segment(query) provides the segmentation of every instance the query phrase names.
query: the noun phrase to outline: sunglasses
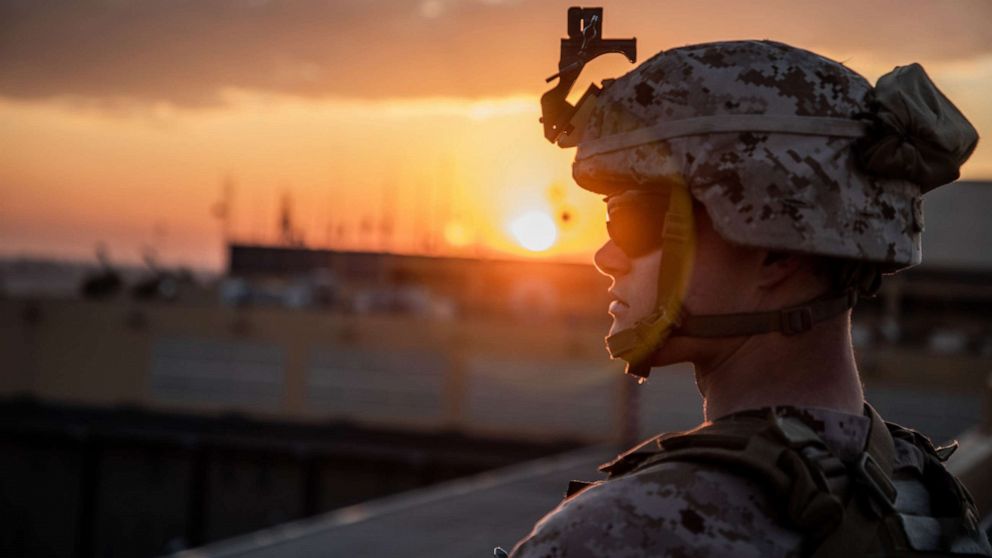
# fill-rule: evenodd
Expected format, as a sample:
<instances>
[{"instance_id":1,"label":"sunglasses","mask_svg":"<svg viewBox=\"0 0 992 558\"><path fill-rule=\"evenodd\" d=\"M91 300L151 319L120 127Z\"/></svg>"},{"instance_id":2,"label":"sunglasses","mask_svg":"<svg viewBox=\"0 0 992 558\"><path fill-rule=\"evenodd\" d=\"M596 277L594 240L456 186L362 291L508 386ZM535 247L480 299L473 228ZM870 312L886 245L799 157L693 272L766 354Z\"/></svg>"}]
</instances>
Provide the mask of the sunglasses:
<instances>
[{"instance_id":1,"label":"sunglasses","mask_svg":"<svg viewBox=\"0 0 992 558\"><path fill-rule=\"evenodd\" d=\"M608 220L606 224L608 234L611 240L630 258L636 258L661 248L665 223L665 216L668 210L669 196L660 192L625 192L625 193L607 198Z\"/></svg>"}]
</instances>

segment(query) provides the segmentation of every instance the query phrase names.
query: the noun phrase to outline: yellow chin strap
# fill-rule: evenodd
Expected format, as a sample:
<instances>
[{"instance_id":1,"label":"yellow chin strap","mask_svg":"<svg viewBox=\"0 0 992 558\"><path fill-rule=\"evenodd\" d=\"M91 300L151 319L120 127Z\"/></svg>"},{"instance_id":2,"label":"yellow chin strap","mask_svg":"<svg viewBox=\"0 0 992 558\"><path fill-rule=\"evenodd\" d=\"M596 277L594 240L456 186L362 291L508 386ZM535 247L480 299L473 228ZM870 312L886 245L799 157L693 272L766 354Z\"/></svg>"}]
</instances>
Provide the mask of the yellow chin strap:
<instances>
[{"instance_id":1,"label":"yellow chin strap","mask_svg":"<svg viewBox=\"0 0 992 558\"><path fill-rule=\"evenodd\" d=\"M608 336L605 341L612 359L621 359L627 362L626 373L645 378L649 375L652 356L677 325L692 270L695 250L695 230L693 216L692 199L684 180L678 179L666 184L670 197L662 235L660 268L658 277L657 308L652 314L640 320L632 327Z\"/></svg>"}]
</instances>

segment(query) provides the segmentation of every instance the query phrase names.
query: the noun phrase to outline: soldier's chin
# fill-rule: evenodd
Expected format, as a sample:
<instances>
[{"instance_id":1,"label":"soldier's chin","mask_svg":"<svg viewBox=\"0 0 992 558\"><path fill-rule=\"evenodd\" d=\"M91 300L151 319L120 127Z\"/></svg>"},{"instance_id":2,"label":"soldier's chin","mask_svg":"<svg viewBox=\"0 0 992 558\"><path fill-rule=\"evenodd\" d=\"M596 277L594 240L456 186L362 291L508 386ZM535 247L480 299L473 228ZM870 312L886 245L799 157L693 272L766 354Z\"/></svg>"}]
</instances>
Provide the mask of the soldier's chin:
<instances>
[{"instance_id":1,"label":"soldier's chin","mask_svg":"<svg viewBox=\"0 0 992 558\"><path fill-rule=\"evenodd\" d=\"M640 320L648 315L642 312L637 309L633 310L627 305L622 303L614 302L610 307L608 313L612 319L612 323L607 335L612 335L621 331L635 327Z\"/></svg>"},{"instance_id":2,"label":"soldier's chin","mask_svg":"<svg viewBox=\"0 0 992 558\"><path fill-rule=\"evenodd\" d=\"M629 328L634 324L627 324L625 320L621 320L615 317L614 316L611 326L606 336L610 336Z\"/></svg>"}]
</instances>

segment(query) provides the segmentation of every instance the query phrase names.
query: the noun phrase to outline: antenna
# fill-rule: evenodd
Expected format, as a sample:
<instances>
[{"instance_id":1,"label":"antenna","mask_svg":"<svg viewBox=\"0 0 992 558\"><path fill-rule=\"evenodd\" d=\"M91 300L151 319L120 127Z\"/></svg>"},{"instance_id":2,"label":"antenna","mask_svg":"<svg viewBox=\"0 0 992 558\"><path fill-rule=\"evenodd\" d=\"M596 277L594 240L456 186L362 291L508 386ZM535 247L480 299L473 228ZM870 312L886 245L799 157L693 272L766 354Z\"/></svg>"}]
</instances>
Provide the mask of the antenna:
<instances>
[{"instance_id":1,"label":"antenna","mask_svg":"<svg viewBox=\"0 0 992 558\"><path fill-rule=\"evenodd\" d=\"M291 194L287 190L281 197L279 217L279 230L280 240L285 246L299 247L304 245L302 232L295 227L293 221L293 207Z\"/></svg>"},{"instance_id":2,"label":"antenna","mask_svg":"<svg viewBox=\"0 0 992 558\"><path fill-rule=\"evenodd\" d=\"M390 180L384 180L381 186L379 226L378 227L380 252L388 252L392 247L392 237L395 225L395 198L396 194L395 189L395 184Z\"/></svg>"},{"instance_id":3,"label":"antenna","mask_svg":"<svg viewBox=\"0 0 992 558\"><path fill-rule=\"evenodd\" d=\"M221 185L220 198L210 208L211 215L219 221L220 225L220 231L223 248L230 244L231 238L233 200L236 187L236 182L230 175L226 175L221 181Z\"/></svg>"}]
</instances>

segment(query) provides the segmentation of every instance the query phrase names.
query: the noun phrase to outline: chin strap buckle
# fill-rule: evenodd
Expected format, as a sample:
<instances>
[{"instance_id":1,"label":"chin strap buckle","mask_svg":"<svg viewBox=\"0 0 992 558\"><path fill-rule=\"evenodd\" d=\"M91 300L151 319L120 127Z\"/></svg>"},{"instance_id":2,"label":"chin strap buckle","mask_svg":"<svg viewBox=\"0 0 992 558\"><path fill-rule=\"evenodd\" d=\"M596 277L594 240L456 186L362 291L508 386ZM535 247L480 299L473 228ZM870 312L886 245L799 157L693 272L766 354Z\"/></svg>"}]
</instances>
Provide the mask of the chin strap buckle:
<instances>
[{"instance_id":1,"label":"chin strap buckle","mask_svg":"<svg viewBox=\"0 0 992 558\"><path fill-rule=\"evenodd\" d=\"M808 305L798 307L783 309L780 313L780 331L785 335L795 335L810 330L814 325L812 310Z\"/></svg>"}]
</instances>

